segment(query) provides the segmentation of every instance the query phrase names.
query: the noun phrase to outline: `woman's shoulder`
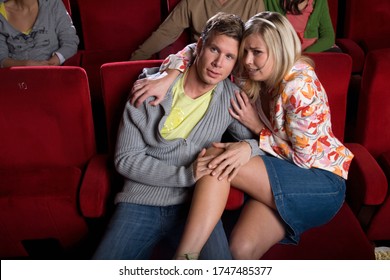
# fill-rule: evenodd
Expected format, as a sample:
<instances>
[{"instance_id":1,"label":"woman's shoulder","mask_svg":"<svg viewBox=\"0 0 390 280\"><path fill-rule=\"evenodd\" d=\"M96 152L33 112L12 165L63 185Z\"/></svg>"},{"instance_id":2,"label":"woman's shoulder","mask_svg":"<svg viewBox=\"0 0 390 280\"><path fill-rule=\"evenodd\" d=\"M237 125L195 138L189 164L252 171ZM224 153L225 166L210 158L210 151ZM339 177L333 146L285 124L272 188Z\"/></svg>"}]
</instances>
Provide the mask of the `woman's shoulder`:
<instances>
[{"instance_id":1,"label":"woman's shoulder","mask_svg":"<svg viewBox=\"0 0 390 280\"><path fill-rule=\"evenodd\" d=\"M304 59L300 59L294 63L292 67L285 77L284 80L288 82L295 81L293 80L300 79L298 80L305 78L303 77L307 77L316 78L316 76L313 65L308 61Z\"/></svg>"}]
</instances>

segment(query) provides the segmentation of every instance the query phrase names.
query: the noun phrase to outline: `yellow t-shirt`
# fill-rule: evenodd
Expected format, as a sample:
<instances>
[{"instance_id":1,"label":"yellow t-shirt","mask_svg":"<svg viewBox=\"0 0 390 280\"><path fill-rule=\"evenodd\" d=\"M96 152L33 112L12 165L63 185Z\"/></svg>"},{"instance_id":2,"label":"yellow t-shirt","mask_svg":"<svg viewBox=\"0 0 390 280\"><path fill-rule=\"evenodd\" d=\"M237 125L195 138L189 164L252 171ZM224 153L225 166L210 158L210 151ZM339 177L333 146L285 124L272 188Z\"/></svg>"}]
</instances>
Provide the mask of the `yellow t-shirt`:
<instances>
[{"instance_id":1,"label":"yellow t-shirt","mask_svg":"<svg viewBox=\"0 0 390 280\"><path fill-rule=\"evenodd\" d=\"M8 20L6 11L5 9L5 5L3 1L1 4L0 2L0 14L7 20Z\"/></svg>"},{"instance_id":2,"label":"yellow t-shirt","mask_svg":"<svg viewBox=\"0 0 390 280\"><path fill-rule=\"evenodd\" d=\"M167 140L171 140L179 138L187 138L189 134L206 112L211 100L214 88L196 99L192 99L185 94L183 85L186 74L186 72L174 86L172 90L173 96L172 109L166 120L164 125L161 131L161 135Z\"/></svg>"},{"instance_id":3,"label":"yellow t-shirt","mask_svg":"<svg viewBox=\"0 0 390 280\"><path fill-rule=\"evenodd\" d=\"M1 3L0 4L0 14L8 21L7 13L6 11L4 2L3 2ZM31 28L26 31L21 32L23 33L25 33L23 34L28 35L32 30L32 28Z\"/></svg>"}]
</instances>

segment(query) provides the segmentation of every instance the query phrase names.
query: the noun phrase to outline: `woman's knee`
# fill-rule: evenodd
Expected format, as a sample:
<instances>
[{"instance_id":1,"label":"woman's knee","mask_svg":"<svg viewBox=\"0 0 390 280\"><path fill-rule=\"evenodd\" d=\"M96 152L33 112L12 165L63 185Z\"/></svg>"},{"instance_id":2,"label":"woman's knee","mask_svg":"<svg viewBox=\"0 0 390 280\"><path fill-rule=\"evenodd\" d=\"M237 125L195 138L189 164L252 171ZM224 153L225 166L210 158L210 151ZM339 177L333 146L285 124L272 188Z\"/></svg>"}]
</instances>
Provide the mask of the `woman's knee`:
<instances>
[{"instance_id":1,"label":"woman's knee","mask_svg":"<svg viewBox=\"0 0 390 280\"><path fill-rule=\"evenodd\" d=\"M232 255L233 259L240 260L245 260L258 259L257 255L258 255L259 251L258 253L256 249L256 244L245 238L236 238L232 235L230 242L230 248Z\"/></svg>"}]
</instances>

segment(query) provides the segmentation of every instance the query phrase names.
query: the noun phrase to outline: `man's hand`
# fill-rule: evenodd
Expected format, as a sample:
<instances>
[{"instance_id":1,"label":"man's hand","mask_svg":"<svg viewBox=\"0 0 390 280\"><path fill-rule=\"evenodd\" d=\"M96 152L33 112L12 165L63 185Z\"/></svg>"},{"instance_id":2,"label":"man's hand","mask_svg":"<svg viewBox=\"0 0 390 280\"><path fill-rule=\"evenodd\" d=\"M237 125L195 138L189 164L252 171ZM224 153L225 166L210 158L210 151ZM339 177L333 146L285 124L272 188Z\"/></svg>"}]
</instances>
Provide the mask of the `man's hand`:
<instances>
[{"instance_id":1,"label":"man's hand","mask_svg":"<svg viewBox=\"0 0 390 280\"><path fill-rule=\"evenodd\" d=\"M207 155L206 157L206 150L204 147L201 152L199 154L197 158L193 164L194 177L197 182L200 178L201 178L206 175L210 175L213 170L209 168L208 169L208 164L209 164L211 160L215 158L215 155Z\"/></svg>"},{"instance_id":2,"label":"man's hand","mask_svg":"<svg viewBox=\"0 0 390 280\"><path fill-rule=\"evenodd\" d=\"M228 181L231 182L238 172L240 168L244 165L250 160L251 154L251 147L247 142L241 141L242 142L226 143L213 143L214 147L226 150L221 154L216 157L209 163L208 168L212 170L211 176L218 176L218 180L222 180L227 177Z\"/></svg>"}]
</instances>

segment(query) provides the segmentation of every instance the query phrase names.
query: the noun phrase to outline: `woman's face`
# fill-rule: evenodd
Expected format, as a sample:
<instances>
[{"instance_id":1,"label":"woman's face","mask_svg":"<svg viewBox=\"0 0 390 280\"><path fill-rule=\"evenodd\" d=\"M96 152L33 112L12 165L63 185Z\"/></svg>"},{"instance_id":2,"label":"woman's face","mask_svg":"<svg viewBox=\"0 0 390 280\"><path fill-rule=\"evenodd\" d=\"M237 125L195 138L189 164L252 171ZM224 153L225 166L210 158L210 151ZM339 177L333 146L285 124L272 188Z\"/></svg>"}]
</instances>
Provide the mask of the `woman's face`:
<instances>
[{"instance_id":1,"label":"woman's face","mask_svg":"<svg viewBox=\"0 0 390 280\"><path fill-rule=\"evenodd\" d=\"M244 42L244 53L243 62L248 76L251 80L258 81L264 81L268 80L272 73L273 65L274 62L272 57L270 57L265 43L263 39L260 35L256 34L252 34L245 38Z\"/></svg>"}]
</instances>

